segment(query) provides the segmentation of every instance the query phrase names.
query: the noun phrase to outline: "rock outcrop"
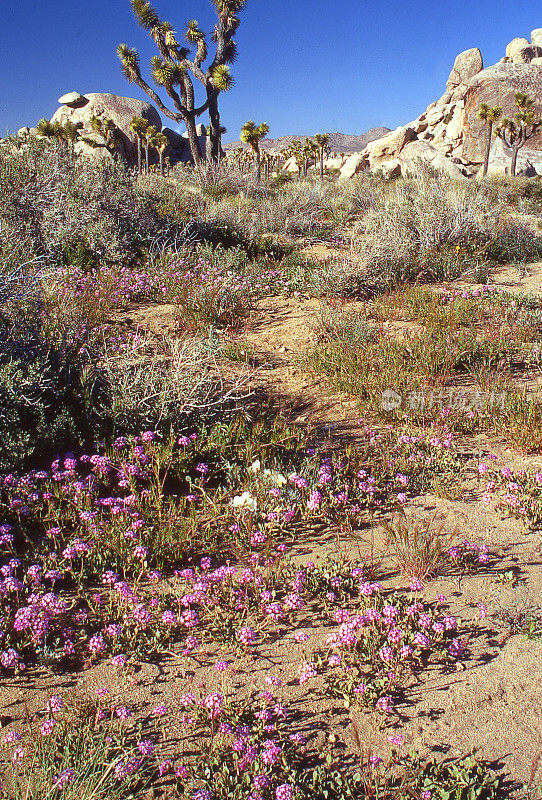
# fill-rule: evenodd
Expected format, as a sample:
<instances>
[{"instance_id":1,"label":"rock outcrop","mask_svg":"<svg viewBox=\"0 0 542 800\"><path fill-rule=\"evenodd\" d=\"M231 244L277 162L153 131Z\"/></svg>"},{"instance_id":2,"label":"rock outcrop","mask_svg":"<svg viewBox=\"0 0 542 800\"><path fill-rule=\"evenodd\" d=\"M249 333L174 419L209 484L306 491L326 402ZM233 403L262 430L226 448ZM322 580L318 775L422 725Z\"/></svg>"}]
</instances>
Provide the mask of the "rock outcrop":
<instances>
[{"instance_id":1,"label":"rock outcrop","mask_svg":"<svg viewBox=\"0 0 542 800\"><path fill-rule=\"evenodd\" d=\"M91 121L94 116L104 119L111 119L116 127L116 140L115 151L131 166L137 165L137 140L129 125L134 116L142 117L164 134L170 142L165 154L172 163L192 161L187 133L180 134L166 127L162 131L162 122L158 111L148 102L106 93L90 93L83 95L76 91L71 91L61 96L58 101L61 105L52 116L51 122L58 122L63 125L69 120L80 128L80 135L95 142L95 147L81 140L75 143L75 152L95 160L112 159L112 154L105 146L104 138L93 130ZM206 153L207 141L205 125L198 125L196 129L202 152ZM28 135L39 135L37 128L22 127L17 133L21 137ZM153 153L153 161L157 160Z\"/></svg>"},{"instance_id":2,"label":"rock outcrop","mask_svg":"<svg viewBox=\"0 0 542 800\"><path fill-rule=\"evenodd\" d=\"M517 110L514 103L515 95L518 91L527 93L534 101L533 110L539 119L542 115L542 70L538 65L533 66L529 63L510 62L499 63L477 74L469 83L465 97L465 109L463 127L463 156L467 159L475 162L483 160L484 144L484 123L476 116L481 103L485 101L488 105L502 107L504 116L512 117ZM542 151L542 132L529 139L529 148Z\"/></svg>"},{"instance_id":3,"label":"rock outcrop","mask_svg":"<svg viewBox=\"0 0 542 800\"><path fill-rule=\"evenodd\" d=\"M341 179L347 179L366 169L392 176L407 172L421 160L457 180L476 174L484 159L486 129L478 114L481 103L502 107L504 116L513 117L516 112L515 99L516 91L527 93L534 101L533 109L537 118L542 120L542 27L531 32L531 40L517 38L508 44L505 57L499 63L485 69L479 48L471 48L458 55L448 78L444 94L434 102L416 119L368 145L364 150L349 157L341 169ZM529 150L520 150L518 173L527 175L542 174L542 130L529 140ZM493 144L490 166L491 174L502 174L509 170L511 158L507 149L499 140Z\"/></svg>"},{"instance_id":4,"label":"rock outcrop","mask_svg":"<svg viewBox=\"0 0 542 800\"><path fill-rule=\"evenodd\" d=\"M462 84L466 84L472 77L480 72L483 68L483 62L481 53L478 48L472 48L461 53L457 56L453 67L447 82L447 90L453 91L458 86Z\"/></svg>"},{"instance_id":5,"label":"rock outcrop","mask_svg":"<svg viewBox=\"0 0 542 800\"><path fill-rule=\"evenodd\" d=\"M59 98L65 102L53 115L51 122L58 122L63 125L69 120L74 124L82 125L81 134L99 145L95 148L82 142L76 143L76 152L98 159L110 157L105 147L103 138L93 131L90 119L94 116L113 121L117 129L117 142L116 149L131 166L137 163L137 147L135 133L129 128L133 116L141 116L160 131L162 126L161 119L156 109L148 102L106 93L91 93L83 95L73 91Z\"/></svg>"}]
</instances>

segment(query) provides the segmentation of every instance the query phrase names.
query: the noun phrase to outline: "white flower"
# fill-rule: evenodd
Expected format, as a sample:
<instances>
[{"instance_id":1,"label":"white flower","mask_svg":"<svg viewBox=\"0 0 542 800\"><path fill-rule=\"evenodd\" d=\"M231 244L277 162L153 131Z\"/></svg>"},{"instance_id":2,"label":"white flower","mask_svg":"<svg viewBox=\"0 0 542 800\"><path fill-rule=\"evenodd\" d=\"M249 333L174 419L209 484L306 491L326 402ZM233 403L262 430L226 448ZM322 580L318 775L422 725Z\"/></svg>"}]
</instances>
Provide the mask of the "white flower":
<instances>
[{"instance_id":1,"label":"white flower","mask_svg":"<svg viewBox=\"0 0 542 800\"><path fill-rule=\"evenodd\" d=\"M260 471L261 467L261 463L259 459L257 459L251 464L250 468L249 468L251 472L256 473Z\"/></svg>"},{"instance_id":2,"label":"white flower","mask_svg":"<svg viewBox=\"0 0 542 800\"><path fill-rule=\"evenodd\" d=\"M252 511L256 511L257 506L257 502L255 498L253 498L249 491L245 491L240 496L235 496L231 502L231 504L234 508L242 510L246 509Z\"/></svg>"},{"instance_id":3,"label":"white flower","mask_svg":"<svg viewBox=\"0 0 542 800\"><path fill-rule=\"evenodd\" d=\"M264 476L273 484L278 487L285 485L288 479L281 474L277 472L267 469L263 471Z\"/></svg>"}]
</instances>

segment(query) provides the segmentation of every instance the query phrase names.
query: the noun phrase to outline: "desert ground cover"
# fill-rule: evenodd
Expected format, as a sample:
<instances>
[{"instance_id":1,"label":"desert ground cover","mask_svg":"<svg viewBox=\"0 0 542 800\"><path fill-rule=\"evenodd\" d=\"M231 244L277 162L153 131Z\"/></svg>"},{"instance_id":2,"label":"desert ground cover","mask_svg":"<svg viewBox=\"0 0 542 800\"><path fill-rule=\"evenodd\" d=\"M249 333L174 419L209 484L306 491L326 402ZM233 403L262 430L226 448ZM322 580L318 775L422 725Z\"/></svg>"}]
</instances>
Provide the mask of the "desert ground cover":
<instances>
[{"instance_id":1,"label":"desert ground cover","mask_svg":"<svg viewBox=\"0 0 542 800\"><path fill-rule=\"evenodd\" d=\"M255 177L226 161L211 170L179 166L168 175L137 175L116 163L91 165L55 142L37 140L14 146L0 151L0 510L1 796L8 798L172 798L260 800L537 797L542 779L541 585L542 459L542 185L538 179L475 180L456 183L423 165L407 178L389 180L362 173L346 184L329 175Z\"/></svg>"}]
</instances>

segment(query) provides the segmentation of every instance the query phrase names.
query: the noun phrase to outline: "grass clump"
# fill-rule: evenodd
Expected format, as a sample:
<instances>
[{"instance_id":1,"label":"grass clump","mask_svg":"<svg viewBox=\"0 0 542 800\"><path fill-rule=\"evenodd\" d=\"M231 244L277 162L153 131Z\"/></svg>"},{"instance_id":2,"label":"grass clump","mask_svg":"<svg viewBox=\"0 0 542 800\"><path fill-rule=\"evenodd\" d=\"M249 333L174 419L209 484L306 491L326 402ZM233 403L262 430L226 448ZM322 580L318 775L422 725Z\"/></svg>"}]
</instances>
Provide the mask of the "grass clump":
<instances>
[{"instance_id":1,"label":"grass clump","mask_svg":"<svg viewBox=\"0 0 542 800\"><path fill-rule=\"evenodd\" d=\"M437 573L445 558L447 548L454 538L454 534L443 535L445 524L435 527L433 519L417 520L409 519L403 512L390 521L384 521L383 526L386 537L386 546L392 550L395 562L402 574L410 578L416 578L422 580Z\"/></svg>"}]
</instances>

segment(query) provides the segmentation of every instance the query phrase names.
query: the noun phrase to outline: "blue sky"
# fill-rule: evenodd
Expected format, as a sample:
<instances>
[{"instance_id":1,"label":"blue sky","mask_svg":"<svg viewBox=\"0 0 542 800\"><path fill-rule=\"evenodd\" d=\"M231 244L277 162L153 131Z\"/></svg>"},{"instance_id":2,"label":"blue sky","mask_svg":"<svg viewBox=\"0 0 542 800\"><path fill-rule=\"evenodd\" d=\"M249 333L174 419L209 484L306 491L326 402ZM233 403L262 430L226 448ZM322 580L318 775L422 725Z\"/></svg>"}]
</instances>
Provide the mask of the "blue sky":
<instances>
[{"instance_id":1,"label":"blue sky","mask_svg":"<svg viewBox=\"0 0 542 800\"><path fill-rule=\"evenodd\" d=\"M393 128L411 120L442 94L456 54L477 45L487 66L502 58L507 43L518 35L529 38L531 30L542 26L542 6L527 0L409 0L334 0L248 0L237 37L240 57L232 69L237 85L221 99L222 120L228 131L224 141L236 139L243 123L250 118L270 124L270 137L330 131L357 134L377 125ZM145 66L155 51L146 33L137 27L127 0L3 0L3 23L0 29L0 136L53 114L57 107L57 98L67 91L108 92L145 99L141 90L123 80L115 50L120 41L138 48ZM154 4L163 19L171 21L181 35L187 19L196 18L204 30L212 30L213 9L209 0L159 0Z\"/></svg>"}]
</instances>

